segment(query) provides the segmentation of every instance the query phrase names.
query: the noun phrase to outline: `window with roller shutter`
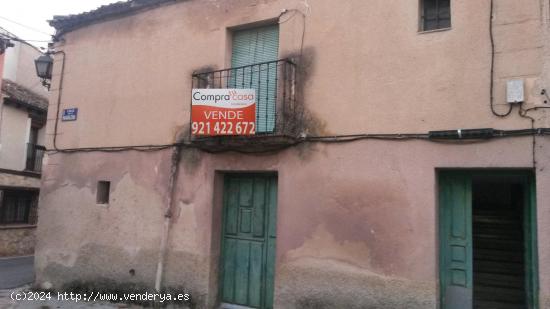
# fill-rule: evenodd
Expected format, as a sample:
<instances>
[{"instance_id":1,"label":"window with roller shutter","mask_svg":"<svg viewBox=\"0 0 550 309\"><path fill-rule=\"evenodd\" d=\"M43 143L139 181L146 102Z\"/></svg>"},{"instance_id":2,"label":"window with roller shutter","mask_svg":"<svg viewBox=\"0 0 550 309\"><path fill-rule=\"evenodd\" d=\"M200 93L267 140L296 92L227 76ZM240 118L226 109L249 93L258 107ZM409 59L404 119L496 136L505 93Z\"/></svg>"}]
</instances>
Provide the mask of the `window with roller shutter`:
<instances>
[{"instance_id":1,"label":"window with roller shutter","mask_svg":"<svg viewBox=\"0 0 550 309\"><path fill-rule=\"evenodd\" d=\"M271 25L250 29L240 30L233 32L232 47L232 59L231 64L233 68L237 68L249 66L257 64L265 64L243 69L232 77L230 83L230 87L256 89L257 104L256 117L256 133L270 133L275 130L276 116L277 66L276 60L278 59L279 41L279 29L278 25Z\"/></svg>"}]
</instances>

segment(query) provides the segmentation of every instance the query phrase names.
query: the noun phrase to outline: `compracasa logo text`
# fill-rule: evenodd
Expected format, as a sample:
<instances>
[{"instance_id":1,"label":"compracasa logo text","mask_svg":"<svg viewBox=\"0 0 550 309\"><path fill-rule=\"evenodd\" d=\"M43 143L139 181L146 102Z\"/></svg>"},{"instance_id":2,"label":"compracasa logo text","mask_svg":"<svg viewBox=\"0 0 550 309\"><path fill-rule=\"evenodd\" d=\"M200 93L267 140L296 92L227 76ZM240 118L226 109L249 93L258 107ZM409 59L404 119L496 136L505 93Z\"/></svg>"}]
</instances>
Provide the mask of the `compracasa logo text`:
<instances>
[{"instance_id":1,"label":"compracasa logo text","mask_svg":"<svg viewBox=\"0 0 550 309\"><path fill-rule=\"evenodd\" d=\"M235 90L231 90L230 92L229 90L229 95L231 99L231 100L238 101L249 101L254 100L254 94L246 93L240 93Z\"/></svg>"},{"instance_id":2,"label":"compracasa logo text","mask_svg":"<svg viewBox=\"0 0 550 309\"><path fill-rule=\"evenodd\" d=\"M239 92L235 90L231 90L224 94L223 93L211 94L204 94L199 91L193 91L193 98L195 101L210 102L216 103L220 102L239 101L254 101L254 94L249 93L245 93Z\"/></svg>"}]
</instances>

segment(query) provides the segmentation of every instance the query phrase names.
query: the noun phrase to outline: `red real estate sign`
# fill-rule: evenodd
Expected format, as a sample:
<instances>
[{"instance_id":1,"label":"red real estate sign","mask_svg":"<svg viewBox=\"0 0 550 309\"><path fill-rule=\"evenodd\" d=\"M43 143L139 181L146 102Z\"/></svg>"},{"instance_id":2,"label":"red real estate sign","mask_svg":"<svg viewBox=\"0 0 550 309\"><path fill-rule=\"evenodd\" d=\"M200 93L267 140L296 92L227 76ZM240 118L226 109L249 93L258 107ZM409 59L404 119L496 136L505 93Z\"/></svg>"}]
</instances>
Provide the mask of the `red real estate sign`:
<instances>
[{"instance_id":1,"label":"red real estate sign","mask_svg":"<svg viewBox=\"0 0 550 309\"><path fill-rule=\"evenodd\" d=\"M193 135L204 136L229 135L254 135L256 126L256 95L254 89L192 89L192 95L191 126Z\"/></svg>"}]
</instances>

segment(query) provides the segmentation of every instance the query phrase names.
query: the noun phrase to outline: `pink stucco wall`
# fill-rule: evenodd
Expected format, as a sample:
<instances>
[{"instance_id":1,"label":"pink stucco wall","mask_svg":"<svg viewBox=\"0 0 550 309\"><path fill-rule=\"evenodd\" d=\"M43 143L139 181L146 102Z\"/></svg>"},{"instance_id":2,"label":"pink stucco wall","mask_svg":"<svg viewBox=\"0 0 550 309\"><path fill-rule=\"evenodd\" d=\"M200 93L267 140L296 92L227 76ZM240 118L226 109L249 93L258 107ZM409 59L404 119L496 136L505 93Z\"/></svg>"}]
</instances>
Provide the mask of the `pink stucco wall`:
<instances>
[{"instance_id":1,"label":"pink stucco wall","mask_svg":"<svg viewBox=\"0 0 550 309\"><path fill-rule=\"evenodd\" d=\"M225 68L229 62L230 31L233 27L272 20L284 9L298 8L307 12L298 96L308 112L307 134L330 135L357 133L423 133L429 130L492 127L500 129L530 129L531 122L515 113L504 119L493 116L489 109L489 91L491 50L488 31L489 1L452 1L453 27L449 31L418 33L418 2L349 0L336 5L330 0L291 1L209 1L189 0L120 18L99 22L66 34L56 48L66 51L66 74L60 108L79 107L79 120L59 123L57 147L90 147L173 143L188 128L191 73L204 67ZM225 172L276 172L279 179L275 305L279 308L318 308L322 305L345 308L436 308L438 301L437 191L436 172L438 168L532 169L532 137L518 137L475 143L436 143L424 141L393 141L369 140L338 144L305 144L283 151L257 155L226 153L216 155L185 148L176 189L176 210L167 259L166 285L189 289L204 307L216 303L221 211L221 175ZM50 154L45 161L36 257L37 284L60 288L89 281L110 279L122 285L133 283L151 287L154 279L168 185L171 150L147 153L142 152ZM540 90L546 88L547 38L548 4L533 0L521 2L498 0L495 5L495 104L498 112L506 111L505 82L517 76L526 80L526 108L544 105ZM548 186L550 180L546 165L550 144L541 136L535 144L539 233L540 294L543 308L550 307L550 248L545 240L550 220ZM300 14L281 24L281 58L299 53L305 24ZM102 180L112 181L111 202L107 207L95 204L96 182ZM544 111L533 111L537 126L547 126L548 120ZM61 56L57 58L54 76L59 73ZM60 92L54 90L51 100L56 103ZM53 134L53 121L48 121L48 134ZM50 109L49 119L54 119L57 111ZM52 89L58 89L59 79L54 79Z\"/></svg>"},{"instance_id":2,"label":"pink stucco wall","mask_svg":"<svg viewBox=\"0 0 550 309\"><path fill-rule=\"evenodd\" d=\"M367 141L341 145L309 145L275 154L262 156L235 154L208 155L195 150L184 150L176 194L176 209L166 273L168 286L184 285L209 301L216 295L217 279L210 273L216 273L219 250L221 204L215 176L225 172L273 171L278 173L278 198L276 306L287 309L309 300L327 304L356 306L381 303L388 306L408 304L408 308L436 308L438 271L436 168L532 168L531 139L527 137L464 145L444 145L418 141L403 142ZM170 150L155 154L124 153L118 154L72 154L51 156L50 161L63 163L63 167L49 169L50 179L44 181L41 199L42 204L38 234L40 239L37 249L37 279L39 283L52 282L59 286L71 281L111 278L125 282L153 283L156 255L162 229L162 211L167 194L166 187ZM539 225L541 295L545 300L550 294L549 268L550 250L544 238L550 215L545 206L549 197L544 190L550 178L545 168L545 154L539 153L541 162L537 170ZM95 204L95 182L104 179L113 181L112 201L107 208ZM542 138L538 145L546 150L550 145ZM130 268L136 269L136 278L127 275ZM58 218L70 218L70 223Z\"/></svg>"},{"instance_id":3,"label":"pink stucco wall","mask_svg":"<svg viewBox=\"0 0 550 309\"><path fill-rule=\"evenodd\" d=\"M415 133L453 128L473 128L492 127L505 129L530 127L530 121L516 115L502 119L493 116L488 109L491 54L488 1L453 2L453 26L451 30L425 33L418 32L418 1L374 1L351 0L335 6L332 0L316 0L309 2L311 11L304 20L300 14L285 16L280 25L280 58L300 55L301 84L298 90L304 105L310 116L309 133L331 135L365 133ZM296 8L305 12L304 2L295 0L259 1L204 1L192 0L165 6L139 14L93 24L66 34L56 48L65 51L67 76L63 86L61 108L79 107L79 121L59 123L57 145L62 148L158 144L171 143L188 121L190 108L191 74L207 67L219 69L230 66L231 31L234 27L276 19L282 10ZM521 77L527 81L525 108L543 105L544 97L539 94L546 82L543 74L545 49L541 48L546 22L538 0L529 0L519 4L496 0L494 25L495 47L495 109L501 113L506 112L505 85L507 79ZM54 78L51 102L57 102L58 79ZM62 56L57 55L54 76L60 75ZM49 118L55 118L56 109L50 109ZM53 122L46 133L53 134ZM387 23L391 15L391 28Z\"/></svg>"}]
</instances>

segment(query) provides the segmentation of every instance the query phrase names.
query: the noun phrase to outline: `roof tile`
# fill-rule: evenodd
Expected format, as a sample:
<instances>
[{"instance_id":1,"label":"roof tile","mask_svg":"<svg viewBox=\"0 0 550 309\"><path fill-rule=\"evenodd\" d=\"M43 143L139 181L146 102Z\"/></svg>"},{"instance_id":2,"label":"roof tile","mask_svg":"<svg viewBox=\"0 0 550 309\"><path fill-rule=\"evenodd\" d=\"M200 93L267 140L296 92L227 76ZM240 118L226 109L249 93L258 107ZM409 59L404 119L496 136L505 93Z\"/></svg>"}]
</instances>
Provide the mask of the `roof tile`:
<instances>
[{"instance_id":1,"label":"roof tile","mask_svg":"<svg viewBox=\"0 0 550 309\"><path fill-rule=\"evenodd\" d=\"M27 88L12 81L7 79L3 79L1 89L2 93L10 98L27 104L31 106L40 110L46 111L48 108L48 100L47 98L36 93Z\"/></svg>"},{"instance_id":2,"label":"roof tile","mask_svg":"<svg viewBox=\"0 0 550 309\"><path fill-rule=\"evenodd\" d=\"M57 30L57 36L83 27L104 19L113 18L128 14L145 9L150 8L171 2L174 3L183 0L129 0L127 1L123 1L101 6L94 10L78 14L59 16L54 16L53 19L48 21L50 25Z\"/></svg>"}]
</instances>

